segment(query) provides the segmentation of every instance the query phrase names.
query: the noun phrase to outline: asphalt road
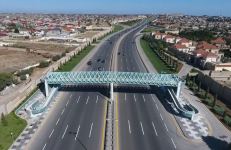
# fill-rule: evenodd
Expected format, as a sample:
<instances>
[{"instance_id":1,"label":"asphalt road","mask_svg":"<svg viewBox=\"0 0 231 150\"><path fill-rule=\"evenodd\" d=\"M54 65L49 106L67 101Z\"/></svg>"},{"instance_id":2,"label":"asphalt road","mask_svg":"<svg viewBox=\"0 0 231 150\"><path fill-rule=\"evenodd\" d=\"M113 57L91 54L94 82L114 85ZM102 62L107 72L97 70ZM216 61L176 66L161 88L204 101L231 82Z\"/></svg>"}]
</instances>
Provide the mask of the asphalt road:
<instances>
[{"instance_id":1,"label":"asphalt road","mask_svg":"<svg viewBox=\"0 0 231 150\"><path fill-rule=\"evenodd\" d=\"M58 95L57 100L51 108L40 128L38 130L29 144L28 149L35 150L61 150L66 149L70 150L74 149L83 150L97 150L103 148L104 137L104 131L106 108L106 97L101 93L105 93L105 90L93 92L84 92L83 93L84 89L79 91L74 88L64 88ZM120 33L116 34L112 36L108 39L104 41L92 58L88 59L93 63L90 65L84 64L84 70L89 71L105 71L111 69L111 64L112 52L114 48L116 43L121 36L126 33L131 29L127 29Z\"/></svg>"},{"instance_id":2,"label":"asphalt road","mask_svg":"<svg viewBox=\"0 0 231 150\"><path fill-rule=\"evenodd\" d=\"M169 128L170 124L169 124L164 120L166 119L160 110L159 103L156 102L159 100L155 94L151 94L147 92L141 93L133 92L133 88L126 90L125 89L124 93L118 93L118 116L119 124L118 122L119 130L119 134L118 138L119 140L118 145L121 150L139 150L143 149L148 150L168 150L177 149L177 146L174 140L169 133L170 132ZM123 39L119 48L120 55L118 55L118 66L117 71L137 72L147 72L145 68L137 51L135 42L135 34L140 30L138 29L129 34Z\"/></svg>"}]
</instances>

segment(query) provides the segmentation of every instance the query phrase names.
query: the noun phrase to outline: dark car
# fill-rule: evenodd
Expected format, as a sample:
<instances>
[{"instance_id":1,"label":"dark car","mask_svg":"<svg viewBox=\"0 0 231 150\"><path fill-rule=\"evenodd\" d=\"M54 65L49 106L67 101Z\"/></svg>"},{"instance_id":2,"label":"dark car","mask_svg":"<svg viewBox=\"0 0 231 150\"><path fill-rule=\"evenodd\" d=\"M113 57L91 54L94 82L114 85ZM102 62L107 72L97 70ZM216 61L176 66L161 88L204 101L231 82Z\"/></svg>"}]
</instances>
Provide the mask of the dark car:
<instances>
[{"instance_id":1,"label":"dark car","mask_svg":"<svg viewBox=\"0 0 231 150\"><path fill-rule=\"evenodd\" d=\"M101 63L105 63L105 60L102 60Z\"/></svg>"},{"instance_id":2,"label":"dark car","mask_svg":"<svg viewBox=\"0 0 231 150\"><path fill-rule=\"evenodd\" d=\"M100 57L98 60L97 58L97 62L100 62L101 61Z\"/></svg>"},{"instance_id":3,"label":"dark car","mask_svg":"<svg viewBox=\"0 0 231 150\"><path fill-rule=\"evenodd\" d=\"M92 63L92 61L89 61L88 60L87 65L91 65Z\"/></svg>"},{"instance_id":4,"label":"dark car","mask_svg":"<svg viewBox=\"0 0 231 150\"><path fill-rule=\"evenodd\" d=\"M118 55L120 55L120 52L118 52Z\"/></svg>"}]
</instances>

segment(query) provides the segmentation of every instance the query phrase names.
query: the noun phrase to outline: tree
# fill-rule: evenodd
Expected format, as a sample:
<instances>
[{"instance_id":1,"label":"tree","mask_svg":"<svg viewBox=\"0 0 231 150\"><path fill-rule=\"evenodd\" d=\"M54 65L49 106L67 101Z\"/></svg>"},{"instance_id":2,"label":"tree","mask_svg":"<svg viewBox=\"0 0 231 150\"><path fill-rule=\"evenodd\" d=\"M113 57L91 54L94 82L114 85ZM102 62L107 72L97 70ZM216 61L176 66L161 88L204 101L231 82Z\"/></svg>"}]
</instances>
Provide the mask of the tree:
<instances>
[{"instance_id":1,"label":"tree","mask_svg":"<svg viewBox=\"0 0 231 150\"><path fill-rule=\"evenodd\" d=\"M205 98L208 98L208 94L210 90L208 86L207 89L205 93Z\"/></svg>"},{"instance_id":2,"label":"tree","mask_svg":"<svg viewBox=\"0 0 231 150\"><path fill-rule=\"evenodd\" d=\"M200 92L201 88L201 80L198 85L198 92Z\"/></svg>"},{"instance_id":3,"label":"tree","mask_svg":"<svg viewBox=\"0 0 231 150\"><path fill-rule=\"evenodd\" d=\"M15 28L14 33L19 33L19 29L17 28Z\"/></svg>"},{"instance_id":4,"label":"tree","mask_svg":"<svg viewBox=\"0 0 231 150\"><path fill-rule=\"evenodd\" d=\"M217 98L217 94L215 94L213 102L213 108L216 104Z\"/></svg>"},{"instance_id":5,"label":"tree","mask_svg":"<svg viewBox=\"0 0 231 150\"><path fill-rule=\"evenodd\" d=\"M4 113L2 113L1 116L1 121L3 125L3 126L7 126L8 124L8 123L5 117Z\"/></svg>"}]
</instances>

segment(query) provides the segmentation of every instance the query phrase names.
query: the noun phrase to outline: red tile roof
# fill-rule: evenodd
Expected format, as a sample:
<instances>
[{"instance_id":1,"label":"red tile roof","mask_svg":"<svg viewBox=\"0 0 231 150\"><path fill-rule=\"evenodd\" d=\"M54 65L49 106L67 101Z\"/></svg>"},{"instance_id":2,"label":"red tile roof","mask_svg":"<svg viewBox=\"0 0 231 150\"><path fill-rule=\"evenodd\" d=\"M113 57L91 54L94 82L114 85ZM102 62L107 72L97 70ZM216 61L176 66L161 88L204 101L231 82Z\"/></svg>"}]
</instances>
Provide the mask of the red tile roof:
<instances>
[{"instance_id":1,"label":"red tile roof","mask_svg":"<svg viewBox=\"0 0 231 150\"><path fill-rule=\"evenodd\" d=\"M204 41L200 42L199 42L197 46L198 49L219 49L214 45L210 44Z\"/></svg>"},{"instance_id":2,"label":"red tile roof","mask_svg":"<svg viewBox=\"0 0 231 150\"><path fill-rule=\"evenodd\" d=\"M216 39L211 41L212 44L226 44L226 42L223 38L219 37Z\"/></svg>"}]
</instances>

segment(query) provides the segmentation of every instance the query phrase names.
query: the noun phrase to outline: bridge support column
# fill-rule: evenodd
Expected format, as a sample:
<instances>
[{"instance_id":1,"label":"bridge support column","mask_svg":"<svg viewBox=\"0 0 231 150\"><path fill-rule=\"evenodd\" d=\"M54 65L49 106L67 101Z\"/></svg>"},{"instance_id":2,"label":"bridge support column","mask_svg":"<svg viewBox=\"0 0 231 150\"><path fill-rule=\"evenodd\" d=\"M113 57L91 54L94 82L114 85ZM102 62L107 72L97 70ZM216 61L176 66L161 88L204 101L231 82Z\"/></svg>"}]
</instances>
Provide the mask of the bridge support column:
<instances>
[{"instance_id":1,"label":"bridge support column","mask_svg":"<svg viewBox=\"0 0 231 150\"><path fill-rule=\"evenodd\" d=\"M110 83L110 99L112 102L114 98L112 97L114 97L113 94L114 90L113 89L113 83Z\"/></svg>"},{"instance_id":2,"label":"bridge support column","mask_svg":"<svg viewBox=\"0 0 231 150\"><path fill-rule=\"evenodd\" d=\"M45 85L45 96L47 97L49 94L49 89L48 84L46 78L44 83Z\"/></svg>"},{"instance_id":3,"label":"bridge support column","mask_svg":"<svg viewBox=\"0 0 231 150\"><path fill-rule=\"evenodd\" d=\"M178 84L177 89L176 98L179 99L182 85L182 81L179 81Z\"/></svg>"}]
</instances>

